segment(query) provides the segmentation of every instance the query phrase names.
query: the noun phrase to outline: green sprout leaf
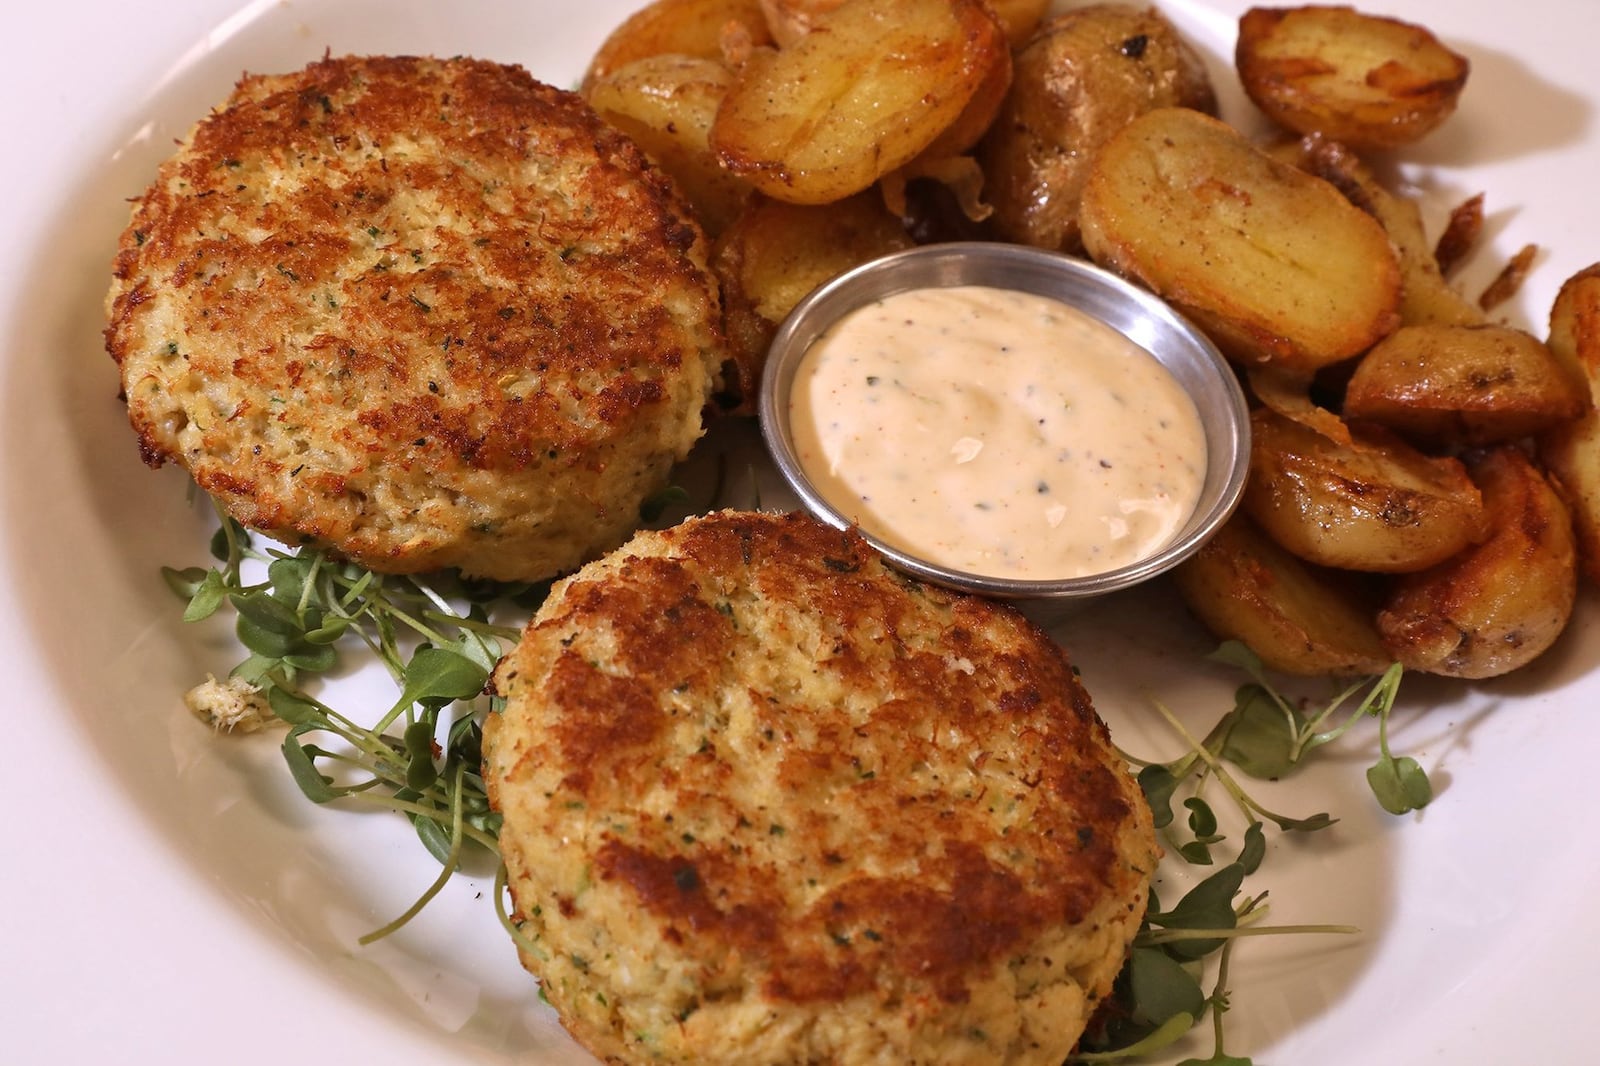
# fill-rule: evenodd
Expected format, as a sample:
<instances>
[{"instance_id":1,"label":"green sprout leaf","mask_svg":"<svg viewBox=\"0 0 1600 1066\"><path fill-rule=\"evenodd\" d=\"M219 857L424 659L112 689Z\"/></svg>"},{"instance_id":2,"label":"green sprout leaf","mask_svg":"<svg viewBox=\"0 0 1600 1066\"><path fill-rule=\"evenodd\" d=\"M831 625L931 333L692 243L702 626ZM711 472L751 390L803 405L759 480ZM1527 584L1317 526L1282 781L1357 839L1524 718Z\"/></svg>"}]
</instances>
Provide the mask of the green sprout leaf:
<instances>
[{"instance_id":1,"label":"green sprout leaf","mask_svg":"<svg viewBox=\"0 0 1600 1066\"><path fill-rule=\"evenodd\" d=\"M1221 868L1194 887L1168 913L1148 915L1150 923L1168 929L1195 930L1230 930L1236 928L1237 918L1232 901L1239 891L1245 875L1244 867L1234 863ZM1221 938L1176 941L1167 945L1167 950L1179 959L1199 959L1222 946Z\"/></svg>"},{"instance_id":2,"label":"green sprout leaf","mask_svg":"<svg viewBox=\"0 0 1600 1066\"><path fill-rule=\"evenodd\" d=\"M1136 946L1131 950L1128 962L1128 976L1134 1004L1132 1019L1141 1025L1158 1026L1168 1018L1180 1013L1198 1017L1205 1005L1206 996L1195 976L1164 950Z\"/></svg>"},{"instance_id":3,"label":"green sprout leaf","mask_svg":"<svg viewBox=\"0 0 1600 1066\"><path fill-rule=\"evenodd\" d=\"M401 927L458 868L468 847L497 852L501 817L490 809L481 772L482 734L479 719L491 701L478 699L507 642L515 640L520 629L494 624L490 615L517 600L521 615L548 592L549 583L508 585L436 575L431 582L413 576L379 575L311 549L258 551L243 528L225 516L210 545L217 567L165 568L161 577L186 604L184 618L194 622L231 606L237 635L249 655L230 672L263 692L273 713L289 726L280 748L293 781L311 802L360 801L404 814L412 823L423 845L445 868L402 916L363 939L363 943ZM353 647L379 662L393 678L399 694L396 703L372 726L340 714L313 694L319 678L341 668L342 651ZM441 713L457 702L463 710L450 719L439 747ZM265 572L265 581L252 585L241 574L246 567Z\"/></svg>"},{"instance_id":4,"label":"green sprout leaf","mask_svg":"<svg viewBox=\"0 0 1600 1066\"><path fill-rule=\"evenodd\" d=\"M480 693L488 680L490 670L456 648L425 646L417 650L405 669L406 679L401 701L407 705L430 701L446 701L469 698Z\"/></svg>"},{"instance_id":5,"label":"green sprout leaf","mask_svg":"<svg viewBox=\"0 0 1600 1066\"><path fill-rule=\"evenodd\" d=\"M1396 694L1399 678L1399 668L1397 663L1384 677L1370 702L1379 720L1380 759L1366 773L1369 785L1382 807L1391 814L1400 815L1425 807L1433 798L1431 782L1417 761L1409 756L1395 757L1388 743L1388 724Z\"/></svg>"},{"instance_id":6,"label":"green sprout leaf","mask_svg":"<svg viewBox=\"0 0 1600 1066\"><path fill-rule=\"evenodd\" d=\"M1245 832L1243 845L1239 856L1236 861L1247 876L1256 872L1265 856L1266 844L1262 821L1251 821Z\"/></svg>"},{"instance_id":7,"label":"green sprout leaf","mask_svg":"<svg viewBox=\"0 0 1600 1066\"><path fill-rule=\"evenodd\" d=\"M267 693L269 705L276 716L293 726L311 726L322 727L327 721L325 709L314 700L292 692L280 686L272 686Z\"/></svg>"},{"instance_id":8,"label":"green sprout leaf","mask_svg":"<svg viewBox=\"0 0 1600 1066\"><path fill-rule=\"evenodd\" d=\"M319 749L302 744L300 739L309 729L306 725L293 727L283 741L282 752L295 782L306 797L314 803L323 804L335 799L340 794L332 787L332 778L325 776L316 768L315 757L321 753Z\"/></svg>"},{"instance_id":9,"label":"green sprout leaf","mask_svg":"<svg viewBox=\"0 0 1600 1066\"><path fill-rule=\"evenodd\" d=\"M646 524L653 523L660 519L667 509L672 506L689 502L690 496L684 487L673 484L663 488L645 498L640 505L639 512L641 521Z\"/></svg>"},{"instance_id":10,"label":"green sprout leaf","mask_svg":"<svg viewBox=\"0 0 1600 1066\"><path fill-rule=\"evenodd\" d=\"M1433 797L1431 784L1426 774L1415 760L1409 757L1394 758L1386 754L1366 772L1367 781L1382 807L1391 814L1400 815L1425 807Z\"/></svg>"},{"instance_id":11,"label":"green sprout leaf","mask_svg":"<svg viewBox=\"0 0 1600 1066\"><path fill-rule=\"evenodd\" d=\"M1155 828L1160 829L1169 825L1173 817L1171 801L1181 781L1165 765L1153 764L1142 769L1137 780L1152 811Z\"/></svg>"},{"instance_id":12,"label":"green sprout leaf","mask_svg":"<svg viewBox=\"0 0 1600 1066\"><path fill-rule=\"evenodd\" d=\"M1267 780L1275 780L1286 776L1295 766L1296 723L1284 713L1283 704L1260 685L1244 685L1238 690L1234 709L1213 732L1212 737L1221 740L1219 745L1207 744L1224 759L1251 777Z\"/></svg>"}]
</instances>

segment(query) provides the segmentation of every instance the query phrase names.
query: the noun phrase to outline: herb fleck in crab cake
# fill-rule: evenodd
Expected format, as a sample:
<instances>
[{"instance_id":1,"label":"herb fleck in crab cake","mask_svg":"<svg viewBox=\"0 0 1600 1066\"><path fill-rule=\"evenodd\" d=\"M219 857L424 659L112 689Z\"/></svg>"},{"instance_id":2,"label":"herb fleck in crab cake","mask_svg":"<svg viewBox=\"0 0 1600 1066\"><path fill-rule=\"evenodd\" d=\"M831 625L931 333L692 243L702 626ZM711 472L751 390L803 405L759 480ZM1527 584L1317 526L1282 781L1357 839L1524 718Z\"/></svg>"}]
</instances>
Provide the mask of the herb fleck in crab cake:
<instances>
[{"instance_id":1,"label":"herb fleck in crab cake","mask_svg":"<svg viewBox=\"0 0 1600 1066\"><path fill-rule=\"evenodd\" d=\"M520 68L470 59L328 58L294 74L244 77L228 100L196 126L135 206L115 261L106 343L119 365L130 418L148 463L178 462L240 522L286 541L328 547L375 570L403 572L449 567L501 579L536 579L569 569L620 542L637 524L639 507L701 434L701 413L721 358L714 283L705 267L705 239L677 195L631 143L602 124L578 96L538 83Z\"/></svg>"},{"instance_id":2,"label":"herb fleck in crab cake","mask_svg":"<svg viewBox=\"0 0 1600 1066\"><path fill-rule=\"evenodd\" d=\"M504 816L501 842L530 967L571 1034L605 1060L624 1063L1061 1063L1118 971L1142 917L1158 852L1146 806L1061 649L1009 607L926 586L889 570L859 537L801 516L723 512L636 538L559 584L494 678L506 705L487 725L485 772L493 801Z\"/></svg>"}]
</instances>

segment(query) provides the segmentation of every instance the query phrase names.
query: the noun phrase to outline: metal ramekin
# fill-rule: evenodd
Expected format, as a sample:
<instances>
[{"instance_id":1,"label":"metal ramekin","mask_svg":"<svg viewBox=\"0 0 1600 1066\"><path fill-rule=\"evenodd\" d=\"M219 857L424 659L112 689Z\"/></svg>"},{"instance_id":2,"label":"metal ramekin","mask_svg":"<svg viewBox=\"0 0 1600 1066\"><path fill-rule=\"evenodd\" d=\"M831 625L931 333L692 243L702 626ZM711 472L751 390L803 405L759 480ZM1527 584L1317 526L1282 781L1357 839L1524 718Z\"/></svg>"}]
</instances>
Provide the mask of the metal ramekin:
<instances>
[{"instance_id":1,"label":"metal ramekin","mask_svg":"<svg viewBox=\"0 0 1600 1066\"><path fill-rule=\"evenodd\" d=\"M761 383L759 410L762 433L777 467L807 509L836 528L850 527L853 520L825 501L810 482L793 448L788 399L799 363L814 340L844 314L897 292L919 288L977 285L1018 290L1051 297L1098 318L1150 352L1183 386L1199 410L1206 438L1207 468L1198 504L1185 525L1165 547L1133 563L1112 570L1075 578L1034 580L995 577L945 567L910 554L869 534L862 535L894 565L920 578L947 587L1011 600L1075 600L1121 590L1168 570L1195 552L1235 509L1243 488L1249 459L1249 424L1245 396L1231 368L1208 338L1160 299L1089 263L1064 255L1017 245L982 242L961 242L924 246L872 260L832 279L804 298L782 323L771 344Z\"/></svg>"}]
</instances>

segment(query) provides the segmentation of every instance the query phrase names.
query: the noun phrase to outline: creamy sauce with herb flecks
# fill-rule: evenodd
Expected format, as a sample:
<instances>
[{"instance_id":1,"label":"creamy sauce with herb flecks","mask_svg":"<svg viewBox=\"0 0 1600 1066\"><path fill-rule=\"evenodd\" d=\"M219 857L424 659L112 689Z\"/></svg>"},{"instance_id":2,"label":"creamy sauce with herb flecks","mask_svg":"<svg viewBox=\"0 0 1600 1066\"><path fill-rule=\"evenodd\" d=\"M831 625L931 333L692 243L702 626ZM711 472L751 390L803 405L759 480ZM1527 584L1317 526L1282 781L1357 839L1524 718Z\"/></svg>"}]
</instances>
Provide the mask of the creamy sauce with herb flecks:
<instances>
[{"instance_id":1,"label":"creamy sauce with herb flecks","mask_svg":"<svg viewBox=\"0 0 1600 1066\"><path fill-rule=\"evenodd\" d=\"M1177 381L1153 356L1108 325L1059 301L1025 292L967 286L910 290L853 311L819 337L800 361L791 395L790 416L798 459L825 500L877 538L925 561L994 578L1057 579L1103 572L1140 560L1171 540L1196 507L1206 466L1204 431L1194 405Z\"/></svg>"}]
</instances>

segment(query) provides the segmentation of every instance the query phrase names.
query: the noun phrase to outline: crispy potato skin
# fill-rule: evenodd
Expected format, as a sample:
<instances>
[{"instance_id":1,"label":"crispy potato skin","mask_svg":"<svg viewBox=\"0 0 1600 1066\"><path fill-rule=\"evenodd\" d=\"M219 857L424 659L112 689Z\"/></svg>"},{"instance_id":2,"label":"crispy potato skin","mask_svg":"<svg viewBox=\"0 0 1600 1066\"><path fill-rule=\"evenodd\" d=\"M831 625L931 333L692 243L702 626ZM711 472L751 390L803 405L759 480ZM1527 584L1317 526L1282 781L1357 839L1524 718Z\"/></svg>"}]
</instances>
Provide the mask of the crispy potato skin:
<instances>
[{"instance_id":1,"label":"crispy potato skin","mask_svg":"<svg viewBox=\"0 0 1600 1066\"><path fill-rule=\"evenodd\" d=\"M594 79L584 90L584 96L604 121L631 137L676 183L709 236L715 237L741 210L753 192L749 184L722 167L709 144L710 129L720 105L735 77L731 70L716 60L676 54L653 55L619 67Z\"/></svg>"},{"instance_id":2,"label":"crispy potato skin","mask_svg":"<svg viewBox=\"0 0 1600 1066\"><path fill-rule=\"evenodd\" d=\"M723 299L723 322L732 366L725 369L719 403L734 413L753 413L757 386L770 342L780 322L802 297L831 277L872 258L910 247L913 243L898 219L885 209L880 198L869 191L831 205L794 205L762 198L755 199L714 245L710 265L719 281Z\"/></svg>"},{"instance_id":3,"label":"crispy potato skin","mask_svg":"<svg viewBox=\"0 0 1600 1066\"><path fill-rule=\"evenodd\" d=\"M1215 95L1201 59L1157 10L1118 4L1097 4L1069 10L1044 22L1015 56L1011 91L981 147L980 158L986 177L986 197L994 208L993 225L1003 239L1036 246L1073 251L1082 250L1077 211L1090 162L1099 146L1135 117L1157 107L1180 106L1215 114Z\"/></svg>"},{"instance_id":4,"label":"crispy potato skin","mask_svg":"<svg viewBox=\"0 0 1600 1066\"><path fill-rule=\"evenodd\" d=\"M1346 387L1343 409L1346 418L1371 421L1390 427L1413 441L1434 446L1471 446L1513 441L1578 417L1590 407L1588 384L1575 367L1558 360L1546 345L1525 332L1505 326L1406 326L1378 344L1360 360Z\"/></svg>"},{"instance_id":5,"label":"crispy potato skin","mask_svg":"<svg viewBox=\"0 0 1600 1066\"><path fill-rule=\"evenodd\" d=\"M1426 28L1389 18L1360 13L1349 7L1308 5L1294 8L1252 8L1241 17L1234 59L1245 91L1264 112L1280 124L1301 133L1320 133L1358 149L1385 149L1411 144L1429 133L1453 113L1470 72L1468 60L1442 45Z\"/></svg>"},{"instance_id":6,"label":"crispy potato skin","mask_svg":"<svg viewBox=\"0 0 1600 1066\"><path fill-rule=\"evenodd\" d=\"M1363 575L1338 574L1310 565L1273 542L1245 515L1237 512L1211 540L1175 571L1175 583L1188 608L1221 640L1238 639L1251 648L1270 669L1301 675L1381 673L1390 662L1373 621L1376 602L1364 586L1371 580Z\"/></svg>"},{"instance_id":7,"label":"crispy potato skin","mask_svg":"<svg viewBox=\"0 0 1600 1066\"><path fill-rule=\"evenodd\" d=\"M882 176L913 160L955 122L989 79L994 64L1010 62L1005 34L981 0L849 0L818 18L812 31L785 49L754 51L724 100L712 129L711 142L722 164L774 199L807 204L830 203L868 188Z\"/></svg>"},{"instance_id":8,"label":"crispy potato skin","mask_svg":"<svg viewBox=\"0 0 1600 1066\"><path fill-rule=\"evenodd\" d=\"M1507 445L1472 460L1471 474L1483 493L1491 533L1485 541L1431 570L1401 577L1377 619L1387 649L1408 668L1462 678L1495 677L1527 664L1550 647L1565 627L1575 603L1577 576L1576 548L1569 511L1549 483L1520 449Z\"/></svg>"},{"instance_id":9,"label":"crispy potato skin","mask_svg":"<svg viewBox=\"0 0 1600 1066\"><path fill-rule=\"evenodd\" d=\"M1458 460L1424 455L1395 438L1352 426L1350 443L1335 440L1313 429L1261 407L1252 413L1251 467L1242 505L1273 539L1296 555L1323 566L1379 573L1416 571L1438 564L1481 538L1485 531L1482 497Z\"/></svg>"},{"instance_id":10,"label":"crispy potato skin","mask_svg":"<svg viewBox=\"0 0 1600 1066\"><path fill-rule=\"evenodd\" d=\"M1591 396L1592 406L1579 420L1541 435L1538 454L1572 513L1583 569L1590 580L1600 584L1600 263L1577 273L1563 285L1552 308L1548 344L1553 354L1566 365L1579 369L1584 376Z\"/></svg>"},{"instance_id":11,"label":"crispy potato skin","mask_svg":"<svg viewBox=\"0 0 1600 1066\"><path fill-rule=\"evenodd\" d=\"M760 0L653 0L616 27L598 49L584 75L582 88L586 93L591 84L621 67L652 56L673 54L713 60L723 59L724 44L731 32L740 35L742 44L761 46L773 44Z\"/></svg>"},{"instance_id":12,"label":"crispy potato skin","mask_svg":"<svg viewBox=\"0 0 1600 1066\"><path fill-rule=\"evenodd\" d=\"M1106 142L1091 165L1080 208L1083 242L1094 260L1149 287L1197 321L1230 357L1246 365L1265 364L1307 373L1361 353L1398 326L1401 284L1398 262L1384 229L1326 182L1267 156L1225 123L1190 109L1162 108L1137 117Z\"/></svg>"}]
</instances>

